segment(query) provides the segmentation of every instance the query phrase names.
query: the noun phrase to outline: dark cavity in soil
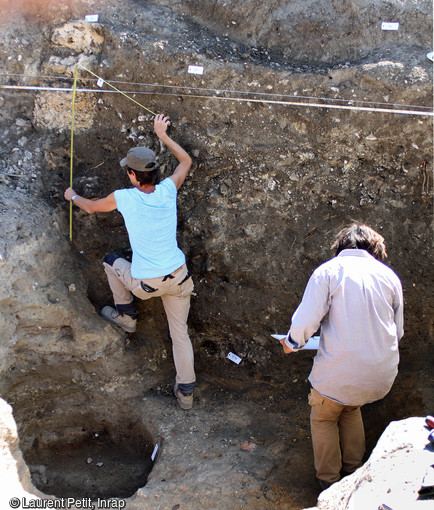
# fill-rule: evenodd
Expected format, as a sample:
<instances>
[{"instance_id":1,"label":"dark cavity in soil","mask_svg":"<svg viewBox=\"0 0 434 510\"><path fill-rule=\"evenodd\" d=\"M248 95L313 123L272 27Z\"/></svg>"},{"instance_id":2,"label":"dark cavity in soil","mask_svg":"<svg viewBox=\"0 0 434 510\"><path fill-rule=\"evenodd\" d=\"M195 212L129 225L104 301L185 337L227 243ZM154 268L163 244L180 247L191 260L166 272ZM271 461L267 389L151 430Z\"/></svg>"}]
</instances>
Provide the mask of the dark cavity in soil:
<instances>
[{"instance_id":1,"label":"dark cavity in soil","mask_svg":"<svg viewBox=\"0 0 434 510\"><path fill-rule=\"evenodd\" d=\"M59 497L89 498L93 499L124 498L129 497L146 484L148 476L153 466L151 458L154 446L149 433L129 435L118 433L114 434L107 430L96 432L87 432L83 428L76 438L60 439L43 443L37 437L33 442L32 446L24 455L34 484L41 492Z\"/></svg>"}]
</instances>

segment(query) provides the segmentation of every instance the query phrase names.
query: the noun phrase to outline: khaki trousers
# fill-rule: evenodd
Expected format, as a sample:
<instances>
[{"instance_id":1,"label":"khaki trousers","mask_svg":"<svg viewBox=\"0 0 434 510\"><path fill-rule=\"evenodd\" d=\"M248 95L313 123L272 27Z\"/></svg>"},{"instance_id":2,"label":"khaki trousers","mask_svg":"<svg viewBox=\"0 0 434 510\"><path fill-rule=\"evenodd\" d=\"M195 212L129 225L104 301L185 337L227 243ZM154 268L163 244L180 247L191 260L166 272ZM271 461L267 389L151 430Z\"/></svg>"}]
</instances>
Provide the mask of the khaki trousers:
<instances>
[{"instance_id":1,"label":"khaki trousers","mask_svg":"<svg viewBox=\"0 0 434 510\"><path fill-rule=\"evenodd\" d=\"M361 466L365 448L365 438L360 406L346 406L325 397L312 388L309 397L309 403L311 407L311 432L316 473L318 479L333 483L339 480L341 470L351 473Z\"/></svg>"},{"instance_id":2,"label":"khaki trousers","mask_svg":"<svg viewBox=\"0 0 434 510\"><path fill-rule=\"evenodd\" d=\"M186 263L170 274L174 278L166 277L161 277L141 280L131 277L131 263L122 258L117 258L112 265L103 263L110 287L112 291L115 305L122 304L130 304L133 300L133 294L144 301L153 297L161 297L168 322L170 335L172 340L173 355L176 372L176 382L180 384L188 384L195 381L193 348L188 333L187 320L190 307L190 299L194 286L191 276L182 283L188 273ZM141 283L152 288L154 292L146 292Z\"/></svg>"}]
</instances>

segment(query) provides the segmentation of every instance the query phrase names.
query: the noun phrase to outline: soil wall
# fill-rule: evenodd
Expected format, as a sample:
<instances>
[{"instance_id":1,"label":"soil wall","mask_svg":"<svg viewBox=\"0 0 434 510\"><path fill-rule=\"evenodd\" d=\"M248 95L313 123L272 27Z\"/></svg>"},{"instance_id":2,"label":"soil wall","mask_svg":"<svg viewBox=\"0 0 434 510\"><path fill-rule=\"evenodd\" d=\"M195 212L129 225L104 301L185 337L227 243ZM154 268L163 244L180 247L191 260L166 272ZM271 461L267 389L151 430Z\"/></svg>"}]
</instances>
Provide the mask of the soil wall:
<instances>
[{"instance_id":1,"label":"soil wall","mask_svg":"<svg viewBox=\"0 0 434 510\"><path fill-rule=\"evenodd\" d=\"M190 327L196 355L199 407L229 394L249 409L248 399L260 405L249 419L233 425L238 431L248 423L260 424L271 434L260 416L265 394L270 395L283 426L298 426L309 456L306 395L312 354L289 360L269 334L286 332L312 270L332 256L329 247L336 232L351 219L365 221L385 236L391 266L402 279L405 298L405 336L401 343L401 363L398 379L388 398L365 409L369 449L391 420L432 412L432 235L432 116L372 111L381 108L427 112L432 106L432 63L426 56L432 49L431 2L378 2L365 0L317 2L204 2L130 1L32 2L0 2L3 11L0 47L1 84L21 87L0 89L0 173L2 233L1 237L2 377L0 392L13 406L19 430L28 432L29 414L52 410L49 405L101 405L108 393L124 400L137 413L144 394L169 395L173 371L163 307L157 300L139 303L139 330L127 341L96 314L111 299L101 262L107 252L129 257L130 249L120 213L90 215L73 209L73 242L68 244L68 207L62 193L69 184L72 92L22 89L26 87L71 88L75 66L80 63L74 125L74 189L91 199L129 184L118 163L130 147L147 144L158 152L164 176L170 173L176 164L152 132L152 114L105 84L100 90L94 75L100 76L152 111L168 113L174 124L172 135L194 157L193 169L179 193L179 244L186 254L196 287L190 315ZM382 21L399 21L399 31L381 30ZM225 358L229 350L243 358L239 368ZM188 65L203 66L203 75L188 73ZM98 24L84 21L85 15L99 13ZM322 108L323 103L360 109ZM34 406L34 396L39 393L44 403ZM270 472L252 475L268 479Z\"/></svg>"}]
</instances>

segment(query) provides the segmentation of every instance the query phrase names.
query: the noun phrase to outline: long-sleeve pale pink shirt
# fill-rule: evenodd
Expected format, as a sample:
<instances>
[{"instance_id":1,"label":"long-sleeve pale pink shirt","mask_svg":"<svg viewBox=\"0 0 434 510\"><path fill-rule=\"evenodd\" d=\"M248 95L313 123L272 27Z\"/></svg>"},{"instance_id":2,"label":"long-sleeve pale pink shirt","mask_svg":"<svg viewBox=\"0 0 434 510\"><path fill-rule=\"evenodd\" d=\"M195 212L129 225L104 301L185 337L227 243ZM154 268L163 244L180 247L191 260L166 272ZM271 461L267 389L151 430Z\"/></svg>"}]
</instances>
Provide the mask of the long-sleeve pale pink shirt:
<instances>
[{"instance_id":1,"label":"long-sleeve pale pink shirt","mask_svg":"<svg viewBox=\"0 0 434 510\"><path fill-rule=\"evenodd\" d=\"M388 393L397 374L399 358L398 343L403 335L403 299L401 282L396 274L387 266L377 260L366 251L357 249L346 249L316 269L309 280L301 302L294 314L288 336L301 347L320 328L320 344L309 379L312 386L322 395L346 405L361 405L381 399ZM294 348L287 339L287 346Z\"/></svg>"}]
</instances>

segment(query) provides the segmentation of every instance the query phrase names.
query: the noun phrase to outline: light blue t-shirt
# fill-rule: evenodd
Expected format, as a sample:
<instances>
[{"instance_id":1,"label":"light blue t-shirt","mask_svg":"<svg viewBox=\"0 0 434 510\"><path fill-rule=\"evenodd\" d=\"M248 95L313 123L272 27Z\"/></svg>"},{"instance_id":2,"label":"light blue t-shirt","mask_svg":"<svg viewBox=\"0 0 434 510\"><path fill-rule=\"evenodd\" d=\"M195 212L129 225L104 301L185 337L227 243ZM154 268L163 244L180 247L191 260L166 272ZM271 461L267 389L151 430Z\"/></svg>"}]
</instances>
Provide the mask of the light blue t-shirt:
<instances>
[{"instance_id":1,"label":"light blue t-shirt","mask_svg":"<svg viewBox=\"0 0 434 510\"><path fill-rule=\"evenodd\" d=\"M156 185L154 192L147 194L135 188L118 190L114 192L117 208L122 215L128 232L130 244L133 251L131 273L134 278L140 279L160 277L170 273L185 263L185 256L178 246L176 237L177 223L177 190L175 184L170 178L166 178L160 183Z\"/></svg>"}]
</instances>

